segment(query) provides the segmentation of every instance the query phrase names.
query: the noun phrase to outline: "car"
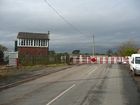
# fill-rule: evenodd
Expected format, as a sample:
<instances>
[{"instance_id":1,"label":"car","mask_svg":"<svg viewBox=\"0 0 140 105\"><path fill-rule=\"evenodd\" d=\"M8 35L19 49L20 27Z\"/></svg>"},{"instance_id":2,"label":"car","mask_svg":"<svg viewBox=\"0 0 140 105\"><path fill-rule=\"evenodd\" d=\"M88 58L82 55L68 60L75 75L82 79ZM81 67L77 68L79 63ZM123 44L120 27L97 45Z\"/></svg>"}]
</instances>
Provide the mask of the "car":
<instances>
[{"instance_id":1,"label":"car","mask_svg":"<svg viewBox=\"0 0 140 105\"><path fill-rule=\"evenodd\" d=\"M122 64L127 64L127 62L125 61L123 61Z\"/></svg>"},{"instance_id":2,"label":"car","mask_svg":"<svg viewBox=\"0 0 140 105\"><path fill-rule=\"evenodd\" d=\"M130 65L130 69L131 69L134 75L140 75L140 54L132 54L131 57Z\"/></svg>"}]
</instances>

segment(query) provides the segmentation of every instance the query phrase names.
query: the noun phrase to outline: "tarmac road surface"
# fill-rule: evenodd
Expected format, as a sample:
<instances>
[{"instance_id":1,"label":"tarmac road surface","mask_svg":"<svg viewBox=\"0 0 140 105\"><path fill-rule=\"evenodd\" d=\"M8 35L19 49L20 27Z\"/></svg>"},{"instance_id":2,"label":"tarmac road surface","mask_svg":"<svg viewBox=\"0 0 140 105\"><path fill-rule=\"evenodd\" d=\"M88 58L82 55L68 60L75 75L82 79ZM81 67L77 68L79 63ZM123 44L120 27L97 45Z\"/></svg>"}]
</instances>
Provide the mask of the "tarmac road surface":
<instances>
[{"instance_id":1,"label":"tarmac road surface","mask_svg":"<svg viewBox=\"0 0 140 105\"><path fill-rule=\"evenodd\" d=\"M121 68L116 64L112 65L102 64L89 64L85 65L75 66L66 70L65 70L51 74L23 84L4 90L0 92L0 105L140 105L140 95L138 91L137 92L137 87L135 83L129 74L127 70L124 70Z\"/></svg>"}]
</instances>

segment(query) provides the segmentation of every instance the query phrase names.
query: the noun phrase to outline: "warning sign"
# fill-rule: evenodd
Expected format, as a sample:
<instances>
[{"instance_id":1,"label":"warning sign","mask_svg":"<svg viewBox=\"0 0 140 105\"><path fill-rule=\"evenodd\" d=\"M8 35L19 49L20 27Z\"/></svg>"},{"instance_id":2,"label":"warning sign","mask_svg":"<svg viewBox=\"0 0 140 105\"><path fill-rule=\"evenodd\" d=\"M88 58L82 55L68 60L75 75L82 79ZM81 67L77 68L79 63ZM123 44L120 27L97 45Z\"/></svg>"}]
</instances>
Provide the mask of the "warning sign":
<instances>
[{"instance_id":1,"label":"warning sign","mask_svg":"<svg viewBox=\"0 0 140 105\"><path fill-rule=\"evenodd\" d=\"M97 58L91 58L92 63L93 62L96 62L97 60Z\"/></svg>"}]
</instances>

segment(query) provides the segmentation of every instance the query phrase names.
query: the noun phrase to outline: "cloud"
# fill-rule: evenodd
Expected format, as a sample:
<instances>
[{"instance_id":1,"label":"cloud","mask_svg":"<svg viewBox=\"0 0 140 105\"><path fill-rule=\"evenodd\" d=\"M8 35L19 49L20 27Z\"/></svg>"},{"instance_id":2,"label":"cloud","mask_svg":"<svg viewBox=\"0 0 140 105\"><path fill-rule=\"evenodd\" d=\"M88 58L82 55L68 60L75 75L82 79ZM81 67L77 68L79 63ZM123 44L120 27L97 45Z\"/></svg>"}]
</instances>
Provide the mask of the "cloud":
<instances>
[{"instance_id":1,"label":"cloud","mask_svg":"<svg viewBox=\"0 0 140 105\"><path fill-rule=\"evenodd\" d=\"M140 16L140 2L136 0L105 0L107 1L101 0L82 0L84 1L79 0L73 1L75 0L49 0L50 2L65 19L70 22L73 26L69 25L62 19L42 0L1 0L0 3L0 43L1 43L11 48L14 40L15 40L17 35L19 31L32 32L48 32L49 29L51 33L51 49L55 49L58 51L69 51L73 49L81 49L87 51L91 51L92 47L92 39L93 33L95 36L96 47L103 49L104 48L115 47L122 42L132 39L136 41L136 42L140 44L139 40L140 28L139 20Z\"/></svg>"}]
</instances>

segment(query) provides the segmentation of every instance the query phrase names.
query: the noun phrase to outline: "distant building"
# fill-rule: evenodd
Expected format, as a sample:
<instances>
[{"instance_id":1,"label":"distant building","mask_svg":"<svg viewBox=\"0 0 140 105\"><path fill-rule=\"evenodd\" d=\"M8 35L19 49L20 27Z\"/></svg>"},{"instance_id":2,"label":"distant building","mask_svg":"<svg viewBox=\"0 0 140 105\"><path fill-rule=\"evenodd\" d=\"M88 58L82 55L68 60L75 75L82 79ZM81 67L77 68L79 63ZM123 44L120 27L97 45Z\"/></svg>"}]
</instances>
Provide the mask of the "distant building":
<instances>
[{"instance_id":1,"label":"distant building","mask_svg":"<svg viewBox=\"0 0 140 105\"><path fill-rule=\"evenodd\" d=\"M49 51L49 34L51 33L47 32L49 33L37 33L23 32L19 32L17 36L17 39L15 43L15 50L18 51L19 56L22 55L37 56L47 56Z\"/></svg>"}]
</instances>

